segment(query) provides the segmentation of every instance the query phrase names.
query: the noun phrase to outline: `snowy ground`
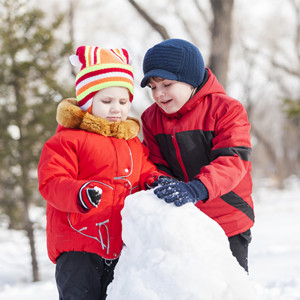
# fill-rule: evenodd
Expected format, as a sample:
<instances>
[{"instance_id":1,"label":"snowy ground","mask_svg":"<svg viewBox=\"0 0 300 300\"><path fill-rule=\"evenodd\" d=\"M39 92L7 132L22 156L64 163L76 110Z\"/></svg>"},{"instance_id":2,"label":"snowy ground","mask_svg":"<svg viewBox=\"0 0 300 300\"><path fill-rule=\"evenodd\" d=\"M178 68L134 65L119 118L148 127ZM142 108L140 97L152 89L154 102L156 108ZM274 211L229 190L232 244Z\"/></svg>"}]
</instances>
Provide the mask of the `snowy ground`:
<instances>
[{"instance_id":1,"label":"snowy ground","mask_svg":"<svg viewBox=\"0 0 300 300\"><path fill-rule=\"evenodd\" d=\"M300 186L299 181L292 180L282 192L269 188L262 188L254 193L256 205L256 223L253 229L253 240L250 246L249 264L250 268L250 279L254 286L260 300L300 300L300 193ZM12 300L19 299L25 300L40 299L48 300L58 299L54 278L54 266L47 258L45 242L45 236L43 231L37 231L37 247L42 281L38 283L31 283L30 259L27 238L20 232L8 231L3 224L0 228L0 299Z\"/></svg>"},{"instance_id":2,"label":"snowy ground","mask_svg":"<svg viewBox=\"0 0 300 300\"><path fill-rule=\"evenodd\" d=\"M252 230L253 234L253 241L250 250L250 278L256 283L256 288L262 296L262 300L300 300L300 183L296 180L291 180L287 185L286 190L280 191L269 189L261 189L254 195L256 200L256 223Z\"/></svg>"}]
</instances>

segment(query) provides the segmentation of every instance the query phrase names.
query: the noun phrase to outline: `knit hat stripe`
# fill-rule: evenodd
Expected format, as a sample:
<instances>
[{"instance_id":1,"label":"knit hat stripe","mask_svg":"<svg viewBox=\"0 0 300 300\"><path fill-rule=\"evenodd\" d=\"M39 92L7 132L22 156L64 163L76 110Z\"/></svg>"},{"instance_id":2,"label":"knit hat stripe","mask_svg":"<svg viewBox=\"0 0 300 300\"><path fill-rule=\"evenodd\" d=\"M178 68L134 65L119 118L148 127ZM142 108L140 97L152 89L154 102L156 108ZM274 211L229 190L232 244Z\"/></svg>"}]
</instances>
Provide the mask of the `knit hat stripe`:
<instances>
[{"instance_id":1,"label":"knit hat stripe","mask_svg":"<svg viewBox=\"0 0 300 300\"><path fill-rule=\"evenodd\" d=\"M124 84L130 85L132 81L129 79L123 77L119 77L115 76L113 77L109 77L101 78L97 80L87 81L81 88L76 91L77 98L79 101L83 98L89 93L93 92L95 88L99 88L102 83L107 83L111 82L111 85L108 86L118 86L119 83L123 83L124 81ZM131 89L130 87L130 91L133 91L132 87Z\"/></svg>"},{"instance_id":2,"label":"knit hat stripe","mask_svg":"<svg viewBox=\"0 0 300 300\"><path fill-rule=\"evenodd\" d=\"M85 57L86 65L87 67L95 65L100 63L100 54L101 48L93 46L87 46L85 50Z\"/></svg>"},{"instance_id":3,"label":"knit hat stripe","mask_svg":"<svg viewBox=\"0 0 300 300\"><path fill-rule=\"evenodd\" d=\"M99 85L91 86L90 88L85 94L86 96L82 98L77 96L77 98L79 105L82 109L87 105L88 105L88 108L92 103L92 101L94 96L98 91L108 87L116 86L119 87L123 87L128 89L130 93L130 100L131 102L133 93L133 88L131 84L123 81L116 81L114 82L110 81L106 81L108 82L104 82L97 84Z\"/></svg>"},{"instance_id":4,"label":"knit hat stripe","mask_svg":"<svg viewBox=\"0 0 300 300\"><path fill-rule=\"evenodd\" d=\"M101 48L97 47L96 46L96 50L95 57L96 55L96 60L95 64L100 64L101 62L101 58L100 54L101 52Z\"/></svg>"},{"instance_id":5,"label":"knit hat stripe","mask_svg":"<svg viewBox=\"0 0 300 300\"><path fill-rule=\"evenodd\" d=\"M86 74L96 70L105 70L109 69L118 68L122 70L127 70L132 72L133 74L133 68L129 65L120 64L112 63L105 63L107 64L102 64L90 66L85 68L81 70L77 76L77 77L83 75L81 74Z\"/></svg>"},{"instance_id":6,"label":"knit hat stripe","mask_svg":"<svg viewBox=\"0 0 300 300\"><path fill-rule=\"evenodd\" d=\"M104 65L104 67L103 68L91 67L84 69L77 75L76 85L81 84L79 83L89 77L91 78L98 75L103 74L107 74L107 77L111 76L111 74L116 73L125 73L125 75L128 74L133 81L133 72L132 68L130 68L124 69L123 67L119 67L114 65Z\"/></svg>"},{"instance_id":7,"label":"knit hat stripe","mask_svg":"<svg viewBox=\"0 0 300 300\"><path fill-rule=\"evenodd\" d=\"M109 80L114 81L112 82L119 81L123 81L128 83L132 83L132 77L130 76L125 76L128 75L121 72L113 72L109 74L112 76L108 76L102 75L94 76L91 78L87 78L83 81L76 85L76 92L77 96L78 96L92 85L94 84L98 84L98 82L105 82Z\"/></svg>"},{"instance_id":8,"label":"knit hat stripe","mask_svg":"<svg viewBox=\"0 0 300 300\"><path fill-rule=\"evenodd\" d=\"M95 57L96 59L95 54L96 54L95 51L96 50L95 47L92 47L91 51L90 52L90 65L94 65L96 62L95 61Z\"/></svg>"},{"instance_id":9,"label":"knit hat stripe","mask_svg":"<svg viewBox=\"0 0 300 300\"><path fill-rule=\"evenodd\" d=\"M79 101L78 103L82 110L87 111L90 106L92 106L93 97L88 99L87 99L86 103L82 104L82 101Z\"/></svg>"},{"instance_id":10,"label":"knit hat stripe","mask_svg":"<svg viewBox=\"0 0 300 300\"><path fill-rule=\"evenodd\" d=\"M115 55L124 63L128 63L128 56L123 55L125 54L122 49L111 49L110 51L114 53L114 55Z\"/></svg>"},{"instance_id":11,"label":"knit hat stripe","mask_svg":"<svg viewBox=\"0 0 300 300\"><path fill-rule=\"evenodd\" d=\"M85 51L85 54L86 66L90 66L91 64L91 58L92 48L94 47L87 47Z\"/></svg>"}]
</instances>

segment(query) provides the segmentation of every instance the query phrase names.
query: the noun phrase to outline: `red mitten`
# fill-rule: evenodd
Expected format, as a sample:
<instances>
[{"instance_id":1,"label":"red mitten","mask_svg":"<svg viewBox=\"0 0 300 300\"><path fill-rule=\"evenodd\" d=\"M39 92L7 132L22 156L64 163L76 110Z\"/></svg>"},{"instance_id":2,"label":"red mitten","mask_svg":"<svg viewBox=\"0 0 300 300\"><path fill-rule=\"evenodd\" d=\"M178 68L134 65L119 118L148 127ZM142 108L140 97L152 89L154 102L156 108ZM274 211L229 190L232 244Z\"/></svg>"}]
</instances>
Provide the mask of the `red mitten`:
<instances>
[{"instance_id":1,"label":"red mitten","mask_svg":"<svg viewBox=\"0 0 300 300\"><path fill-rule=\"evenodd\" d=\"M95 184L95 182L86 182L80 189L78 193L79 202L82 208L86 211L90 210L90 209L98 207L98 205L100 201L102 193L102 189Z\"/></svg>"}]
</instances>

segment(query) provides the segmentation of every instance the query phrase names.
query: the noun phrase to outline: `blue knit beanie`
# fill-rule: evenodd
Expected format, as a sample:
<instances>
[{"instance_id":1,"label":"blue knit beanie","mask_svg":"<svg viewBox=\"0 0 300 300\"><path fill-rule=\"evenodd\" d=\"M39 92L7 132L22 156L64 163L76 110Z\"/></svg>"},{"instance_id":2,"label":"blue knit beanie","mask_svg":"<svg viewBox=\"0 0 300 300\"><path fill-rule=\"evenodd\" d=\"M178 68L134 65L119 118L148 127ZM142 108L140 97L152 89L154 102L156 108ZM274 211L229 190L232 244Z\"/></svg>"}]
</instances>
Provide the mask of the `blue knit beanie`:
<instances>
[{"instance_id":1,"label":"blue knit beanie","mask_svg":"<svg viewBox=\"0 0 300 300\"><path fill-rule=\"evenodd\" d=\"M141 82L141 87L145 87L149 78L152 77L160 77L165 79L174 80L187 83L194 87L198 87L204 78L205 70L203 59L201 54L197 47L187 41L179 39L168 39L152 47L146 52L143 63L143 67L144 77Z\"/></svg>"}]
</instances>

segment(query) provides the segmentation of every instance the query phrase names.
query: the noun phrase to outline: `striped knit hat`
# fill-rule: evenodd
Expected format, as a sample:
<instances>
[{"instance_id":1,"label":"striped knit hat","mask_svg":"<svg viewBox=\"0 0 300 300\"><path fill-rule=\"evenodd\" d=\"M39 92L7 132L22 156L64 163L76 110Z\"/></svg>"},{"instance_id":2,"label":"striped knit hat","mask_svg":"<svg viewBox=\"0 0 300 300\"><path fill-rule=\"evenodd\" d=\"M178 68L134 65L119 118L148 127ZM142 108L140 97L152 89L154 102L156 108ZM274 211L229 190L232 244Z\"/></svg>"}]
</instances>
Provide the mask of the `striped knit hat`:
<instances>
[{"instance_id":1,"label":"striped knit hat","mask_svg":"<svg viewBox=\"0 0 300 300\"><path fill-rule=\"evenodd\" d=\"M82 110L87 111L91 108L94 95L99 91L105 88L114 86L119 87L124 87L128 89L130 93L130 102L133 98L133 70L129 63L129 56L127 50L123 49L108 49L92 46L80 46L77 50L76 55L70 56L71 65L78 66L82 65L81 69L76 78L76 95L79 106Z\"/></svg>"}]
</instances>

